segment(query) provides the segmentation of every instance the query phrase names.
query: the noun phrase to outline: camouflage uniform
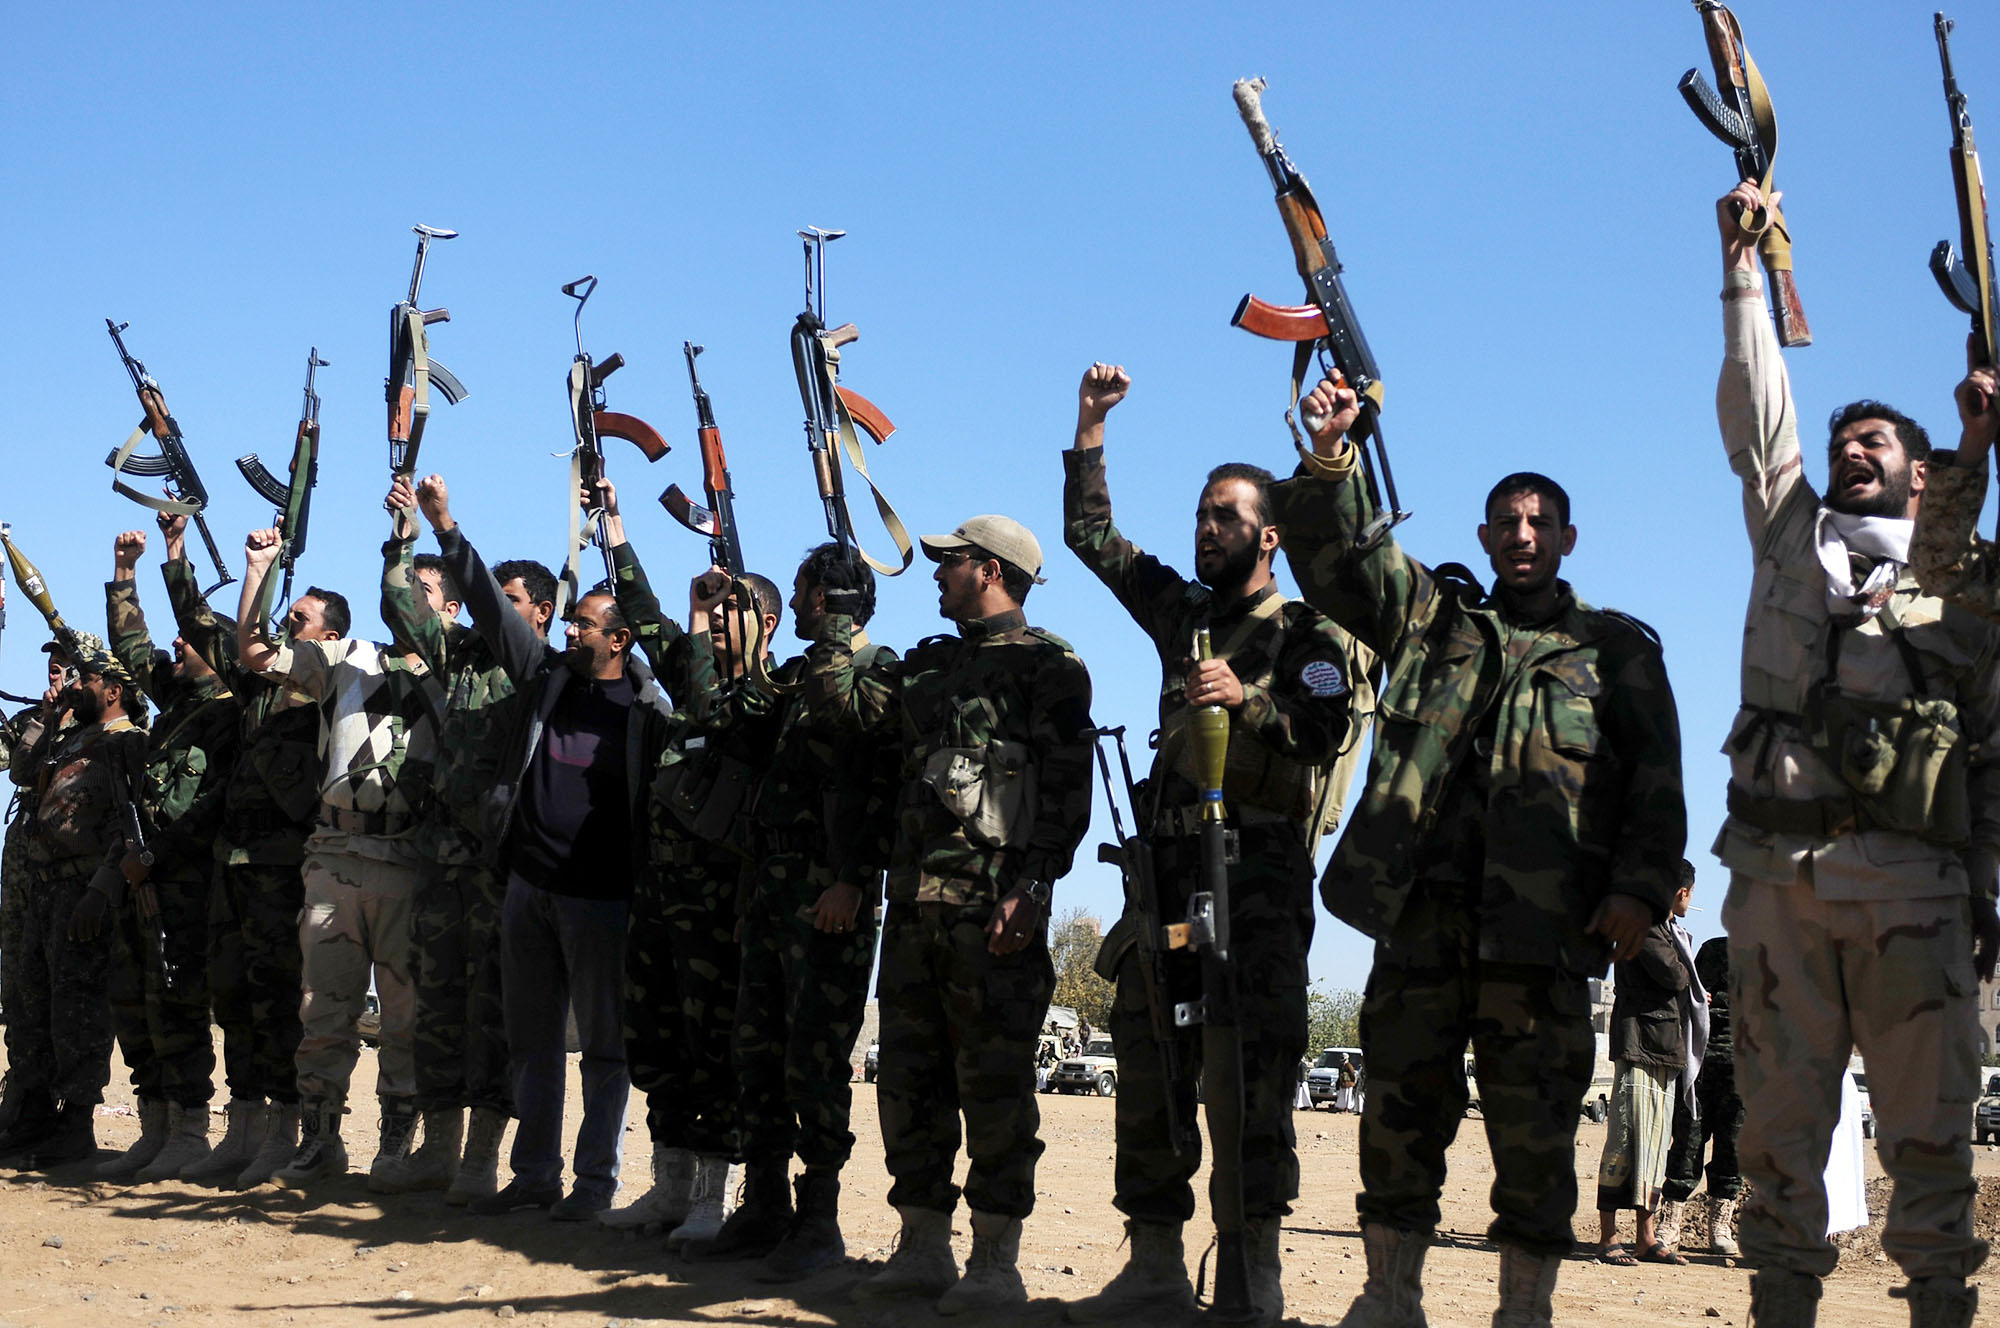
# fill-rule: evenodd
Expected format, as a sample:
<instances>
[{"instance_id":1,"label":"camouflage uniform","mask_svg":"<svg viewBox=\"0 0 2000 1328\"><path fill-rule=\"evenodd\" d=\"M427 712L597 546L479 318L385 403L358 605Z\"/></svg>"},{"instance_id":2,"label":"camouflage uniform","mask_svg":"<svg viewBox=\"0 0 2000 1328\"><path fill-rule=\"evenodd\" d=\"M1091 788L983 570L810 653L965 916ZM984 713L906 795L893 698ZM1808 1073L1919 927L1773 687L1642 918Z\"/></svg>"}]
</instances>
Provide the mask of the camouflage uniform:
<instances>
[{"instance_id":1,"label":"camouflage uniform","mask_svg":"<svg viewBox=\"0 0 2000 1328\"><path fill-rule=\"evenodd\" d=\"M512 1096L501 994L500 909L506 886L480 834L479 796L498 782L510 724L519 714L513 684L480 634L458 623L442 621L416 598L384 595L382 609L393 640L409 642L423 657L444 688L434 785L437 794L418 834L425 863L410 916L415 1005L413 1036L418 1109L428 1111L485 1107L511 1116ZM413 580L413 560L403 575Z\"/></svg>"},{"instance_id":2,"label":"camouflage uniform","mask_svg":"<svg viewBox=\"0 0 2000 1328\"><path fill-rule=\"evenodd\" d=\"M302 875L303 847L318 805L323 761L318 752L319 718L309 699L240 666L233 624L216 616L202 597L192 565L181 558L165 563L163 570L182 639L202 656L241 700L242 740L224 787L219 827L213 843L214 885L209 911L208 970L215 1021L222 1031L225 1078L233 1100L297 1103L296 1058L300 1037Z\"/></svg>"},{"instance_id":3,"label":"camouflage uniform","mask_svg":"<svg viewBox=\"0 0 2000 1328\"><path fill-rule=\"evenodd\" d=\"M1738 1139L1743 1123L1744 1105L1736 1089L1730 1016L1729 975L1726 937L1715 937L1703 943L1696 955L1696 975L1709 997L1709 1032L1695 1087L1697 1111L1690 1113L1684 1100L1677 1096L1673 1149L1662 1194L1668 1201L1686 1201L1702 1179L1702 1158L1712 1140L1713 1148L1707 1168L1707 1191L1712 1199L1736 1199L1742 1191L1742 1176L1738 1159Z\"/></svg>"},{"instance_id":4,"label":"camouflage uniform","mask_svg":"<svg viewBox=\"0 0 2000 1328\"><path fill-rule=\"evenodd\" d=\"M17 1091L42 1092L72 1108L97 1104L108 1081L112 1031L107 989L111 946L108 930L85 942L68 936L69 920L93 873L123 840L108 771L111 761L139 764L125 746L144 748L145 731L124 718L51 734L47 729L15 753L12 764L17 779L26 773L36 791L33 830L26 843L20 884L18 953L8 962L16 970L12 981L18 1008L8 1010L10 1075L19 1077Z\"/></svg>"},{"instance_id":5,"label":"camouflage uniform","mask_svg":"<svg viewBox=\"0 0 2000 1328\"><path fill-rule=\"evenodd\" d=\"M1726 353L1716 402L1731 467L1741 481L1754 561L1742 657L1742 703L1726 746L1731 759L1730 812L1714 849L1733 875L1722 917L1729 934L1735 1066L1746 1114L1739 1149L1754 1193L1741 1217L1741 1242L1752 1265L1823 1277L1835 1267L1821 1170L1839 1114L1840 1081L1855 1047L1867 1059L1882 1164L1895 1186L1882 1246L1911 1278L1964 1279L1982 1264L1989 1246L1973 1233L1970 1127L1979 1078L1971 912L1973 898L1993 898L2000 832L2000 629L1926 591L1944 589L1978 604L1986 561L1968 540L1978 488L1934 460L1942 502L1927 489L1911 553L1925 586L1904 567L1873 617L1844 601L1836 618L1818 541L1831 518L1803 474L1789 379L1755 277L1724 292ZM1945 716L1964 756L1936 771L1921 830L1896 829L1895 809L1871 800L1842 773L1857 760L1854 741L1832 753L1816 732L1850 708L1873 704ZM1927 739L1893 755L1927 762L1938 749Z\"/></svg>"},{"instance_id":6,"label":"camouflage uniform","mask_svg":"<svg viewBox=\"0 0 2000 1328\"><path fill-rule=\"evenodd\" d=\"M217 679L176 680L171 662L153 660L153 645L134 582L127 580L106 585L109 648L159 709L146 750L143 787L134 790L141 800L154 861L148 873L166 940L166 955L156 955L135 898L123 898L114 918L110 1000L114 1027L138 1095L186 1107L205 1106L213 1097L214 1051L210 1033L209 916L214 870L212 846L221 817L224 790L239 749L241 705ZM126 894L124 877L117 869L123 845L114 848L99 879L110 886L114 900ZM171 965L175 975L171 991L164 982L162 964Z\"/></svg>"},{"instance_id":7,"label":"camouflage uniform","mask_svg":"<svg viewBox=\"0 0 2000 1328\"><path fill-rule=\"evenodd\" d=\"M898 836L890 860L878 992L882 1041L877 1083L892 1205L950 1213L961 1192L952 1182L964 1119L969 1166L963 1192L971 1210L1017 1220L1033 1211L1035 1165L1042 1152L1033 1060L1054 980L1044 915L1026 946L1008 955L989 953L985 931L998 901L1022 881L1054 882L1064 875L1088 826L1091 794L1090 679L1082 662L1062 639L1029 625L1019 609L961 624L959 634L928 637L905 657L857 666L852 618L829 612L807 657L806 694L814 721L836 731L878 735L901 746ZM1000 742L1024 745L1034 775L1001 846L973 836L924 778L927 762L946 748L986 750Z\"/></svg>"},{"instance_id":8,"label":"camouflage uniform","mask_svg":"<svg viewBox=\"0 0 2000 1328\"><path fill-rule=\"evenodd\" d=\"M1232 713L1224 796L1239 837L1239 861L1230 867L1230 929L1243 1082L1242 1182L1246 1217L1287 1215L1300 1180L1292 1122L1298 1065L1306 1047L1307 954L1314 925L1313 872L1306 827L1316 812L1322 771L1350 741L1350 650L1346 635L1317 611L1282 596L1275 584L1218 611L1210 593L1127 540L1113 523L1102 448L1066 450L1065 535L1069 547L1103 581L1154 643L1162 668L1159 748L1141 817L1154 845L1160 914L1151 925L1185 918L1189 895L1203 888L1195 776L1185 693L1196 629L1208 627L1216 657L1227 659L1244 687L1243 703ZM1180 1121L1192 1126L1202 1065L1200 1028L1176 1029L1180 1075L1170 1081L1153 1031L1135 932L1147 922L1128 900L1127 912L1106 940L1097 968L1118 981L1110 1028L1118 1050L1116 1207L1147 1223L1183 1223L1194 1215L1193 1176L1200 1162L1200 1135L1186 1128L1188 1146L1176 1155L1163 1107L1171 1096ZM1184 950L1164 957L1173 1001L1196 1000L1203 986L1200 960Z\"/></svg>"},{"instance_id":9,"label":"camouflage uniform","mask_svg":"<svg viewBox=\"0 0 2000 1328\"><path fill-rule=\"evenodd\" d=\"M19 954L20 930L26 889L25 852L33 821L35 795L27 766L24 762L14 782L7 808L4 845L0 850L0 1015L12 1010L17 1003L8 956ZM13 755L33 733L39 732L39 705L20 710L0 728L0 762L13 771ZM11 1063L12 1033L7 1034Z\"/></svg>"},{"instance_id":10,"label":"camouflage uniform","mask_svg":"<svg viewBox=\"0 0 2000 1328\"><path fill-rule=\"evenodd\" d=\"M1360 1140L1362 1222L1406 1233L1435 1229L1447 1150L1467 1106L1463 1051L1472 1044L1495 1171L1493 1240L1544 1259L1570 1249L1575 1202L1574 1135L1594 1056L1586 979L1607 969L1608 947L1584 928L1607 893L1638 897L1663 919L1673 899L1686 834L1676 710L1657 643L1631 619L1587 607L1561 582L1558 610L1546 622L1521 622L1503 591L1488 598L1462 567L1426 568L1391 539L1359 552L1355 538L1376 513L1365 486L1350 471L1308 463L1271 491L1283 545L1306 598L1382 658L1384 671L1366 785L1320 885L1328 909L1377 941L1360 1021L1368 1078Z\"/></svg>"},{"instance_id":11,"label":"camouflage uniform","mask_svg":"<svg viewBox=\"0 0 2000 1328\"><path fill-rule=\"evenodd\" d=\"M901 753L892 744L845 741L814 723L802 695L784 700L774 752L752 798L756 856L744 897L741 972L734 1038L744 1154L752 1160L788 1160L794 1151L808 1167L838 1172L851 1155L854 1137L849 1127L853 1050L863 1020L877 937L880 883L892 846ZM822 893L838 882L859 888L862 898L851 932L822 932L815 927L811 909ZM894 657L885 647L870 647L857 629L856 652L866 664ZM779 670L780 681L794 684L804 672L802 657Z\"/></svg>"}]
</instances>

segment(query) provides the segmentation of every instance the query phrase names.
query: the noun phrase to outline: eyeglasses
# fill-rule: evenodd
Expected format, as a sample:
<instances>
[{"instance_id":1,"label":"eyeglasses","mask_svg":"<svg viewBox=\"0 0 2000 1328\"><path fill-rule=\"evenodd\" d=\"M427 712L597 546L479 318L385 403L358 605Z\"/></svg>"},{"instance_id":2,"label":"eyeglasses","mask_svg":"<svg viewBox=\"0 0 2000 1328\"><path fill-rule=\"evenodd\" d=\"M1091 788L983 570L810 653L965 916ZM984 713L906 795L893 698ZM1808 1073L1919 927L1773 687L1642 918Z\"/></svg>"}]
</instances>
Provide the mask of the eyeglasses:
<instances>
[{"instance_id":1,"label":"eyeglasses","mask_svg":"<svg viewBox=\"0 0 2000 1328\"><path fill-rule=\"evenodd\" d=\"M941 567L956 566L963 563L981 564L992 559L993 555L976 553L962 549L946 550L937 556L936 560Z\"/></svg>"}]
</instances>

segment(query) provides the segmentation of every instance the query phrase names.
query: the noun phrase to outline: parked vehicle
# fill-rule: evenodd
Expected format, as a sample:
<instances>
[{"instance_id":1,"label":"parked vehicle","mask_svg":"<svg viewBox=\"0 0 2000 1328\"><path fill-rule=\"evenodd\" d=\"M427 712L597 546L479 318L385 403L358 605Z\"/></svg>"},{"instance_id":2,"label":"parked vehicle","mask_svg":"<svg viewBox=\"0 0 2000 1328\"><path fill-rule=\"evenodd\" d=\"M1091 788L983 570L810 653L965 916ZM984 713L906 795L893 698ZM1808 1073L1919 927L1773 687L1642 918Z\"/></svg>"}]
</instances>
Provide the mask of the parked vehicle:
<instances>
[{"instance_id":1,"label":"parked vehicle","mask_svg":"<svg viewBox=\"0 0 2000 1328\"><path fill-rule=\"evenodd\" d=\"M1342 1057L1346 1056L1358 1075L1364 1062L1362 1050L1354 1047L1329 1047L1323 1049L1307 1073L1307 1086L1310 1099L1315 1108L1323 1104L1334 1105L1338 1094L1338 1068Z\"/></svg>"},{"instance_id":2,"label":"parked vehicle","mask_svg":"<svg viewBox=\"0 0 2000 1328\"><path fill-rule=\"evenodd\" d=\"M1096 1035L1081 1055L1061 1060L1050 1073L1043 1092L1085 1093L1092 1092L1108 1098L1116 1093L1117 1065L1112 1039L1107 1035Z\"/></svg>"},{"instance_id":3,"label":"parked vehicle","mask_svg":"<svg viewBox=\"0 0 2000 1328\"><path fill-rule=\"evenodd\" d=\"M1983 1144L2000 1141L2000 1074L1993 1074L1986 1081L1984 1093L1975 1107L1975 1136L1978 1143Z\"/></svg>"}]
</instances>

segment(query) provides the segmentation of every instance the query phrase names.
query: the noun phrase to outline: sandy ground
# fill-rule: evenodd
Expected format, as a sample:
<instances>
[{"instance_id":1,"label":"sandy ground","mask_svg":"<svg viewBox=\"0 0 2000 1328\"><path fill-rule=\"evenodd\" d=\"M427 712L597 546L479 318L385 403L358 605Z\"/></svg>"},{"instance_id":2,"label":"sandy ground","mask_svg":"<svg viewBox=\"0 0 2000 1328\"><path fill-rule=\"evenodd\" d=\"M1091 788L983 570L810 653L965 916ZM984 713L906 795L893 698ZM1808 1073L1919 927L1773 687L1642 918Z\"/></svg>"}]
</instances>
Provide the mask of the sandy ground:
<instances>
[{"instance_id":1,"label":"sandy ground","mask_svg":"<svg viewBox=\"0 0 2000 1328\"><path fill-rule=\"evenodd\" d=\"M749 1277L750 1265L688 1263L667 1255L657 1238L614 1234L529 1213L482 1220L445 1207L439 1195L380 1198L367 1193L360 1169L373 1154L373 1116L350 1115L346 1132L357 1169L347 1180L307 1197L275 1187L233 1194L175 1182L125 1188L87 1182L84 1164L48 1176L0 1171L0 1326L415 1323L447 1328L495 1321L577 1328L657 1322L809 1325L946 1322L918 1303L887 1310L852 1305L848 1291L870 1260L885 1256L897 1226L886 1197L873 1088L856 1084L855 1127L860 1140L842 1199L850 1262L782 1293ZM1039 1325L1059 1324L1063 1302L1091 1293L1122 1264L1120 1218L1109 1202L1113 1154L1111 1101L1045 1095L1038 1208L1025 1229L1021 1263L1033 1304L1012 1320ZM1293 1323L1333 1324L1360 1286L1364 1268L1354 1215L1356 1117L1298 1113L1305 1190L1285 1228L1287 1316ZM1612 1268L1578 1256L1565 1265L1555 1299L1558 1324L1658 1325L1692 1321L1742 1326L1747 1312L1747 1272L1694 1252L1691 1267ZM1496 1296L1497 1253L1482 1240L1491 1170L1476 1118L1453 1145L1442 1238L1427 1265L1427 1313L1438 1327L1487 1325ZM1902 1278L1864 1239L1829 1282L1819 1322L1841 1327L1903 1323L1906 1310L1884 1294ZM97 1127L100 1146L122 1147L138 1133L121 1067ZM636 1109L626 1135L626 1197L645 1189L649 1150ZM1583 1124L1577 1167L1589 1203L1603 1128ZM2000 1195L2000 1149L1979 1149L1987 1201ZM367 1104L375 1077L373 1052L363 1052L354 1099ZM1991 1278L1982 1322L2000 1323ZM961 1208L956 1242L961 1259L969 1243ZM578 1091L571 1057L571 1131Z\"/></svg>"}]
</instances>

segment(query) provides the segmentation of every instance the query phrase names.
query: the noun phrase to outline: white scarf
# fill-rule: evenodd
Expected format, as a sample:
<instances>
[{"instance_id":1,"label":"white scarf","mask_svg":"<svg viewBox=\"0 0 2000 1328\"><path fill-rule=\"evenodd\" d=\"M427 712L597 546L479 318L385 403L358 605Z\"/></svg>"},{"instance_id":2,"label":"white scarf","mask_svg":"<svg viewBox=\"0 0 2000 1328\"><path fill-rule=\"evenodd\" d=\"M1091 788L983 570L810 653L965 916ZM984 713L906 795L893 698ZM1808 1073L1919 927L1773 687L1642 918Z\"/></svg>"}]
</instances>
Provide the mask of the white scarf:
<instances>
[{"instance_id":1,"label":"white scarf","mask_svg":"<svg viewBox=\"0 0 2000 1328\"><path fill-rule=\"evenodd\" d=\"M1689 984L1679 995L1681 1028L1686 1062L1679 1084L1681 1097L1691 1115L1698 1120L1700 1115L1694 1087L1707 1049L1710 1017L1708 995L1697 973L1692 938L1678 919L1669 917L1669 927L1675 947L1689 977Z\"/></svg>"},{"instance_id":2,"label":"white scarf","mask_svg":"<svg viewBox=\"0 0 2000 1328\"><path fill-rule=\"evenodd\" d=\"M1908 560L1914 523L1911 519L1847 514L1823 506L1818 509L1815 530L1817 556L1827 575L1826 605L1831 613L1844 616L1858 612L1865 619L1877 614L1890 597ZM1850 552L1882 560L1859 589L1854 586Z\"/></svg>"}]
</instances>

